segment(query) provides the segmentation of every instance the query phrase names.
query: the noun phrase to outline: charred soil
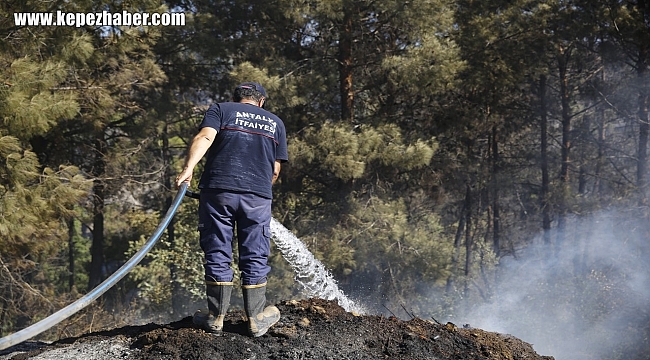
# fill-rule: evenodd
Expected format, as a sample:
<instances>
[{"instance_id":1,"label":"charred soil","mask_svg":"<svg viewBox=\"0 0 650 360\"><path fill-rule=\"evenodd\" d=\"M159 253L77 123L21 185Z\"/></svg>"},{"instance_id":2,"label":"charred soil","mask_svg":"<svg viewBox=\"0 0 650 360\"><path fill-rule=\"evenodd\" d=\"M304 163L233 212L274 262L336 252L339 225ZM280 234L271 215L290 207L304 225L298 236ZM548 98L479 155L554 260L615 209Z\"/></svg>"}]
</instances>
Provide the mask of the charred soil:
<instances>
[{"instance_id":1,"label":"charred soil","mask_svg":"<svg viewBox=\"0 0 650 360\"><path fill-rule=\"evenodd\" d=\"M95 359L139 359L144 360L159 359L226 359L231 360L260 359L403 359L416 360L420 359L533 360L552 360L554 357L538 355L529 344L512 336L470 328L460 328L451 323L443 324L417 318L407 321L379 316L360 316L347 312L334 302L317 299L309 299L300 301L287 301L277 305L282 314L282 319L261 338L248 337L244 313L232 310L226 319L223 336L215 336L195 327L190 317L165 325L153 324L123 327L107 331L91 333L80 337L63 339L51 344L42 344L31 349L16 347L0 353L0 359L70 359L74 358Z\"/></svg>"}]
</instances>

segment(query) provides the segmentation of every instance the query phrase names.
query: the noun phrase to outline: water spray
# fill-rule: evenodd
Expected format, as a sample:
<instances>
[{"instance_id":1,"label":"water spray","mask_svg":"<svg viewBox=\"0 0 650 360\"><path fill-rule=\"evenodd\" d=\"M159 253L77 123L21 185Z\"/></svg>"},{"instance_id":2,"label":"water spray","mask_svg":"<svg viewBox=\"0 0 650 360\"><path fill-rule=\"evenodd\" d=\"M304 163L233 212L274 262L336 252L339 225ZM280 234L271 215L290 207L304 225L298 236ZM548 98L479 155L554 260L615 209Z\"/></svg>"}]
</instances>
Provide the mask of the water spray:
<instances>
[{"instance_id":1,"label":"water spray","mask_svg":"<svg viewBox=\"0 0 650 360\"><path fill-rule=\"evenodd\" d=\"M317 297L328 300L337 300L340 306L349 312L364 313L365 311L346 296L339 288L336 281L324 265L307 249L306 245L278 221L274 217L271 221L271 230L275 244L282 254L292 267L296 275L296 279L304 288L307 295L313 297Z\"/></svg>"}]
</instances>

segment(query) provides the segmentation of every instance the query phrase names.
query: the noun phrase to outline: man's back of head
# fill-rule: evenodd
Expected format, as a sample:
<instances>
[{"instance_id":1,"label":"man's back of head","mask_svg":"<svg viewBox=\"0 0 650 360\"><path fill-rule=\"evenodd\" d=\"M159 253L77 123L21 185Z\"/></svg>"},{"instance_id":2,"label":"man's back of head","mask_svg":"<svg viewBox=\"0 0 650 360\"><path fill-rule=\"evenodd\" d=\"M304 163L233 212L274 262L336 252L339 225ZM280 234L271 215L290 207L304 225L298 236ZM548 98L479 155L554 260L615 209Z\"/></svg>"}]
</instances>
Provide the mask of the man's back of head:
<instances>
[{"instance_id":1,"label":"man's back of head","mask_svg":"<svg viewBox=\"0 0 650 360\"><path fill-rule=\"evenodd\" d=\"M266 91L261 84L253 82L245 82L236 86L233 96L233 100L236 102L242 102L242 100L251 100L258 104L262 99L266 99L267 95Z\"/></svg>"}]
</instances>

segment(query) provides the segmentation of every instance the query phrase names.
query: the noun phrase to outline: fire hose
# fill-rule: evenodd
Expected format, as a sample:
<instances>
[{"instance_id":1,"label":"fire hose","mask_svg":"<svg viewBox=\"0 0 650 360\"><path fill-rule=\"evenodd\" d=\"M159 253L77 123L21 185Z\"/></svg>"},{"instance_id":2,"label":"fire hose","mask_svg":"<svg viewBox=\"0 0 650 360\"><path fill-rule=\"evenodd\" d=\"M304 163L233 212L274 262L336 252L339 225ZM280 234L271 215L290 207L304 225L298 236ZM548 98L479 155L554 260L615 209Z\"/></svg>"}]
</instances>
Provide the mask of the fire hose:
<instances>
[{"instance_id":1,"label":"fire hose","mask_svg":"<svg viewBox=\"0 0 650 360\"><path fill-rule=\"evenodd\" d=\"M187 189L188 183L183 183L180 188L166 214L154 232L141 249L130 259L108 278L87 294L64 308L52 314L46 318L24 329L0 339L0 351L20 343L37 335L49 329L84 308L112 287L135 267L155 245L175 214L184 196L196 197L199 195L192 192Z\"/></svg>"}]
</instances>

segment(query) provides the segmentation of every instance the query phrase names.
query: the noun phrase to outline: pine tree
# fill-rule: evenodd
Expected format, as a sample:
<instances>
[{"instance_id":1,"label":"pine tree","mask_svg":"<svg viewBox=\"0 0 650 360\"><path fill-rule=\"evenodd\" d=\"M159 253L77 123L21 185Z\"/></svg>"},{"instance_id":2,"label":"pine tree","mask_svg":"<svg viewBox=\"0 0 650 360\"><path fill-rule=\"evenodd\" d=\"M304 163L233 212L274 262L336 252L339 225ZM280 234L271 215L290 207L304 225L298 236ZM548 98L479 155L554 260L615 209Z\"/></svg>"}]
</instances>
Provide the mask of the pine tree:
<instances>
[{"instance_id":1,"label":"pine tree","mask_svg":"<svg viewBox=\"0 0 650 360\"><path fill-rule=\"evenodd\" d=\"M0 60L3 83L0 89L0 159L0 211L2 215L0 222L0 270L3 279L0 294L2 301L2 332L12 332L29 324L30 319L42 317L52 310L52 298L46 294L57 293L56 285L46 280L50 266L56 264L56 258L67 241L67 221L79 213L75 210L89 189L89 183L77 168L65 163L47 167L39 161L39 140L59 124L76 116L80 109L77 96L72 93L55 91L58 87L64 85L67 77L67 64L84 59L88 54L87 37L73 36L61 46L62 39L53 28L24 28L3 21L0 27L4 40L0 48ZM38 2L23 4L4 2L0 7L2 18L10 19L17 11L49 11L46 4ZM48 43L41 39L52 39Z\"/></svg>"}]
</instances>

